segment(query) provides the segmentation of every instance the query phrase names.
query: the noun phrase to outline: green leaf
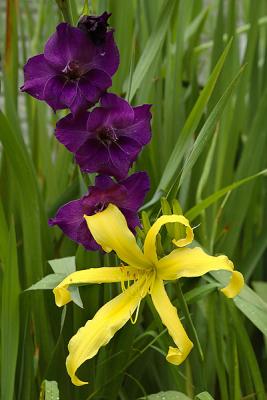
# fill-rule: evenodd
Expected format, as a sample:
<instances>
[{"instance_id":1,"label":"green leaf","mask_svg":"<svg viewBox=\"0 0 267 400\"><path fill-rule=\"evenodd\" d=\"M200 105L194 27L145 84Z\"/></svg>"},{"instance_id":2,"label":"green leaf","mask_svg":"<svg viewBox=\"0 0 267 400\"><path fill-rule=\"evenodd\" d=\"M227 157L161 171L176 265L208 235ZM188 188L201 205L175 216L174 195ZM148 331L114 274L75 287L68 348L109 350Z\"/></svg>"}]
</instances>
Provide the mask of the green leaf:
<instances>
[{"instance_id":1,"label":"green leaf","mask_svg":"<svg viewBox=\"0 0 267 400\"><path fill-rule=\"evenodd\" d=\"M1 324L1 367L1 399L9 400L13 400L15 395L15 378L19 341L19 320L20 316L19 311L19 299L20 289L18 271L18 265L16 243L16 237L14 225L12 222L8 238L8 250L6 256L3 261L3 277L1 297L2 297Z\"/></svg>"},{"instance_id":2,"label":"green leaf","mask_svg":"<svg viewBox=\"0 0 267 400\"><path fill-rule=\"evenodd\" d=\"M54 273L56 274L51 274L46 276L36 283L27 289L26 288L27 291L32 290L41 290L54 289L66 276L66 274L62 274Z\"/></svg>"},{"instance_id":3,"label":"green leaf","mask_svg":"<svg viewBox=\"0 0 267 400\"><path fill-rule=\"evenodd\" d=\"M64 274L65 276L72 273L76 271L75 257L67 257L63 258L56 259L52 260L49 260L48 262L51 267L56 274Z\"/></svg>"},{"instance_id":4,"label":"green leaf","mask_svg":"<svg viewBox=\"0 0 267 400\"><path fill-rule=\"evenodd\" d=\"M267 304L251 289L246 285L245 285L239 294L233 300L236 305L249 320L267 337ZM229 281L229 274L225 271L218 271L210 273L216 280L222 284L222 287L227 285Z\"/></svg>"},{"instance_id":5,"label":"green leaf","mask_svg":"<svg viewBox=\"0 0 267 400\"><path fill-rule=\"evenodd\" d=\"M167 31L174 8L175 4L175 0L166 0L163 4L154 28L149 39L148 40L141 56L135 69L132 77L131 90L129 101L131 101L135 95L143 80L147 72L154 61L160 48Z\"/></svg>"},{"instance_id":6,"label":"green leaf","mask_svg":"<svg viewBox=\"0 0 267 400\"><path fill-rule=\"evenodd\" d=\"M253 280L252 285L256 293L261 297L263 301L267 304L267 282L259 281L254 281Z\"/></svg>"},{"instance_id":7,"label":"green leaf","mask_svg":"<svg viewBox=\"0 0 267 400\"><path fill-rule=\"evenodd\" d=\"M44 380L41 387L40 399L38 400L60 400L59 393L58 385L56 381L50 381Z\"/></svg>"},{"instance_id":8,"label":"green leaf","mask_svg":"<svg viewBox=\"0 0 267 400\"><path fill-rule=\"evenodd\" d=\"M185 178L192 169L208 141L211 137L214 132L215 126L221 116L228 101L245 67L241 67L237 74L226 89L222 96L211 112L195 141L192 149L184 164L181 177L179 183L179 188L183 182Z\"/></svg>"},{"instance_id":9,"label":"green leaf","mask_svg":"<svg viewBox=\"0 0 267 400\"><path fill-rule=\"evenodd\" d=\"M195 400L214 400L214 398L207 392L202 392L198 394L195 398Z\"/></svg>"},{"instance_id":10,"label":"green leaf","mask_svg":"<svg viewBox=\"0 0 267 400\"><path fill-rule=\"evenodd\" d=\"M75 257L67 257L63 258L50 260L48 262L55 273L56 274L49 275L33 286L35 286L43 283L45 286L46 282L43 281L47 278L52 277L47 280L47 282L52 284L58 280L59 280L57 284L61 282L65 277L72 273L76 271ZM83 308L83 303L80 295L78 286L74 285L68 287L69 292L70 290L72 300L75 304L81 308ZM53 275L56 278L52 278ZM59 279L61 275L62 279ZM56 285L52 287L54 288L56 286Z\"/></svg>"},{"instance_id":11,"label":"green leaf","mask_svg":"<svg viewBox=\"0 0 267 400\"><path fill-rule=\"evenodd\" d=\"M174 391L169 391L163 392L163 391L156 394L154 394L148 395L145 399L144 397L140 399L155 400L190 400L190 398L184 394L180 392Z\"/></svg>"},{"instance_id":12,"label":"green leaf","mask_svg":"<svg viewBox=\"0 0 267 400\"><path fill-rule=\"evenodd\" d=\"M201 212L214 203L223 196L240 186L245 184L260 176L265 175L266 175L267 171L266 169L265 169L256 174L237 181L229 185L222 189L221 189L209 196L201 202L186 212L185 216L191 221L193 221L197 216L201 214Z\"/></svg>"},{"instance_id":13,"label":"green leaf","mask_svg":"<svg viewBox=\"0 0 267 400\"><path fill-rule=\"evenodd\" d=\"M202 91L189 116L188 117L182 130L178 137L177 141L167 164L164 170L158 187L153 197L145 206L145 208L155 203L160 198L162 194L169 190L174 183L177 176L179 166L186 152L189 142L197 127L207 104L212 94L219 76L224 64L232 42L230 41L218 61L205 87Z\"/></svg>"}]
</instances>

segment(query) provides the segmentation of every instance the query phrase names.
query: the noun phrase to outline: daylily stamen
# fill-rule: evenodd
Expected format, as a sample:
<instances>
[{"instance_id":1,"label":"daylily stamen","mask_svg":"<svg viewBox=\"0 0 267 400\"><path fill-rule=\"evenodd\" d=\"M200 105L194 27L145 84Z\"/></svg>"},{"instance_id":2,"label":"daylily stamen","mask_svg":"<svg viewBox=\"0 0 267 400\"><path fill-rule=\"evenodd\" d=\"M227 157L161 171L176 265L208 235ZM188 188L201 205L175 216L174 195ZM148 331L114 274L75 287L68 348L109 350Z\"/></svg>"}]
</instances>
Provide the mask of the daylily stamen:
<instances>
[{"instance_id":1,"label":"daylily stamen","mask_svg":"<svg viewBox=\"0 0 267 400\"><path fill-rule=\"evenodd\" d=\"M200 248L185 248L185 246L193 241L193 231L187 219L180 215L166 215L159 218L148 231L144 244L144 252L139 248L132 233L127 226L127 223L123 215L115 205L110 204L105 210L90 216L85 216L88 227L97 243L107 252L114 250L120 258L126 265L122 267L108 268L94 268L74 273L54 289L57 305L62 305L71 300L71 294L67 289L69 285L83 283L121 282L122 293L103 306L96 314L71 340L69 344L69 355L67 359L67 369L73 383L77 385L82 385L86 383L79 380L75 374L81 364L95 356L100 348L108 343L117 331L129 320L133 323L137 322L141 301L146 295L150 294L154 305L176 346L170 347L166 358L168 362L177 365L183 362L190 352L193 344L188 337L178 316L176 308L171 304L164 286L164 280L174 280L184 277L198 277L210 271L225 270L231 272L232 277L227 287L220 290L228 297L233 297L238 294L244 283L242 273L233 270L233 263L225 256L214 257L207 254ZM156 250L156 237L163 225L177 222L185 226L186 238L172 241L178 248L159 260ZM127 287L124 282L128 282Z\"/></svg>"}]
</instances>

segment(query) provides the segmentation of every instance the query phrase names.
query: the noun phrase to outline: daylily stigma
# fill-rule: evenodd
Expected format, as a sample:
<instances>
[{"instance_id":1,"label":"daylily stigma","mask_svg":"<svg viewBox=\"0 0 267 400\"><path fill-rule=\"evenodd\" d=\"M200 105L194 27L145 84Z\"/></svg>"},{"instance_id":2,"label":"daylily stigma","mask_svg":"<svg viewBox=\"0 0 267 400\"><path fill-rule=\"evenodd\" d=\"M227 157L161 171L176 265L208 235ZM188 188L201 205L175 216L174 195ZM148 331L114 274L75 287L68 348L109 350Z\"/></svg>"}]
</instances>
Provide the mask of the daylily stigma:
<instances>
[{"instance_id":1,"label":"daylily stigma","mask_svg":"<svg viewBox=\"0 0 267 400\"><path fill-rule=\"evenodd\" d=\"M150 294L153 303L163 323L166 327L176 346L170 346L166 358L168 362L177 365L181 364L191 351L193 344L188 337L178 316L176 308L171 304L164 286L164 280L174 280L184 277L196 277L201 276L210 271L221 270L226 270L232 273L229 284L221 291L229 298L235 297L241 289L244 283L243 275L234 269L233 263L224 255L214 257L207 254L199 247L191 248L184 247L193 241L193 231L187 219L181 215L168 215L162 216L152 225L145 238L143 252L139 247L132 232L128 228L125 217L115 205L110 204L105 210L90 216L84 216L90 231L96 242L107 252L114 250L125 265L116 267L93 268L75 272L63 280L54 290L56 304L61 307L71 301L71 294L67 287L74 285L94 283L122 282L122 293L101 307L92 319L73 336L69 343L69 353L66 363L68 373L74 385L82 385L87 383L80 380L76 375L77 369L87 360L95 356L101 347L107 344L118 330L137 312L141 301L146 295ZM185 228L186 234L185 238L172 241L177 248L168 255L158 260L156 245L156 238L162 226L168 223L181 223ZM132 283L126 288L123 282Z\"/></svg>"}]
</instances>

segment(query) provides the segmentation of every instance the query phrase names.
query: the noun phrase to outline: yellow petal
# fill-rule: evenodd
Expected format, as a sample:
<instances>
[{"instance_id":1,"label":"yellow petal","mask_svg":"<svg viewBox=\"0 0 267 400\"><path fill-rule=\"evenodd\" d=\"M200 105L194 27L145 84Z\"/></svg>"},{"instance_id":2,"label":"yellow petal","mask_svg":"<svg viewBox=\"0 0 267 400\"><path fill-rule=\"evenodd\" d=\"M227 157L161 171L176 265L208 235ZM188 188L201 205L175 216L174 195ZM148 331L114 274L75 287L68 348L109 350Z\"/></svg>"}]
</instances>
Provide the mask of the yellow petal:
<instances>
[{"instance_id":1,"label":"yellow petal","mask_svg":"<svg viewBox=\"0 0 267 400\"><path fill-rule=\"evenodd\" d=\"M114 249L120 259L128 264L137 268L149 268L150 264L145 258L141 250L137 244L133 234L129 229L125 217L117 207L110 203L109 206L103 211L91 216L84 216L86 220L88 227L97 243L102 247L104 251L109 252Z\"/></svg>"},{"instance_id":2,"label":"yellow petal","mask_svg":"<svg viewBox=\"0 0 267 400\"><path fill-rule=\"evenodd\" d=\"M233 271L229 284L224 288L221 289L221 291L226 297L230 298L234 298L241 290L244 285L244 278L242 274L238 271Z\"/></svg>"},{"instance_id":3,"label":"yellow petal","mask_svg":"<svg viewBox=\"0 0 267 400\"><path fill-rule=\"evenodd\" d=\"M148 231L144 244L144 251L145 257L155 264L158 261L156 249L156 237L160 230L162 226L168 223L180 223L186 227L186 237L182 239L177 240L173 240L174 244L179 247L182 247L192 242L193 238L193 231L190 226L189 222L184 216L180 215L164 215L157 219L157 220Z\"/></svg>"},{"instance_id":4,"label":"yellow petal","mask_svg":"<svg viewBox=\"0 0 267 400\"><path fill-rule=\"evenodd\" d=\"M74 272L65 278L58 286L54 288L53 292L55 296L55 301L58 307L60 307L66 304L71 301L71 294L68 290L69 285L74 285L100 283L104 283L121 282L127 280L135 279L135 269L128 267L104 267L100 268L93 268Z\"/></svg>"},{"instance_id":5,"label":"yellow petal","mask_svg":"<svg viewBox=\"0 0 267 400\"><path fill-rule=\"evenodd\" d=\"M201 276L210 271L225 270L232 272L232 277L228 286L221 291L228 297L233 297L239 293L244 283L242 274L237 271L233 271L234 267L232 262L226 256L222 255L216 257L208 255L201 248L197 247L193 249L187 248L175 250L160 260L157 265L158 275L161 279L168 280L174 280L183 277L196 277Z\"/></svg>"},{"instance_id":6,"label":"yellow petal","mask_svg":"<svg viewBox=\"0 0 267 400\"><path fill-rule=\"evenodd\" d=\"M163 281L159 279L156 279L152 289L151 294L152 300L157 311L163 323L167 328L170 335L176 344L177 348L170 346L168 353L166 358L168 362L177 365L181 364L189 354L193 346L193 344L188 337L178 316L176 308L172 305L165 290Z\"/></svg>"},{"instance_id":7,"label":"yellow petal","mask_svg":"<svg viewBox=\"0 0 267 400\"><path fill-rule=\"evenodd\" d=\"M95 315L93 319L88 321L85 326L79 329L75 336L73 336L69 343L69 355L66 362L67 370L73 383L78 386L88 383L80 380L76 375L77 369L87 360L95 356L101 347L106 345L120 328L131 318L141 299L145 294L143 290L144 281L138 281L131 286L126 290L103 306Z\"/></svg>"}]
</instances>

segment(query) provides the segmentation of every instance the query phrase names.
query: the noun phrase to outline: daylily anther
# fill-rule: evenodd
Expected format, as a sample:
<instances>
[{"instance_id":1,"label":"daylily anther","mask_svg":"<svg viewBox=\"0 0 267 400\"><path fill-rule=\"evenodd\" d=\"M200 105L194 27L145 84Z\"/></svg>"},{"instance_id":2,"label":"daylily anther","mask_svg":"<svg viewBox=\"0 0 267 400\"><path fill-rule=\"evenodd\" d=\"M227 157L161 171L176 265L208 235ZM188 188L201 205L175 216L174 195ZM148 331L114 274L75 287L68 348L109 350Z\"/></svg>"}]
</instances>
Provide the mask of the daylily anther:
<instances>
[{"instance_id":1,"label":"daylily anther","mask_svg":"<svg viewBox=\"0 0 267 400\"><path fill-rule=\"evenodd\" d=\"M61 307L71 301L71 294L67 287L71 285L76 285L93 283L132 282L127 289L122 285L122 293L101 307L92 319L87 322L71 339L68 346L69 354L66 361L67 370L74 385L82 385L87 383L80 380L76 375L77 369L87 360L95 356L101 347L106 345L118 330L123 327L139 307L141 301L147 294L151 295L152 301L163 323L166 327L176 346L170 346L166 358L168 362L177 365L181 364L189 354L193 346L185 331L175 308L171 303L164 287L164 281L174 280L184 277L196 277L201 276L210 271L221 270L226 270L232 273L229 284L221 290L227 297L232 298L238 294L244 283L243 275L234 269L233 263L226 256L222 255L216 257L206 254L200 247L190 248L185 248L193 239L193 231L187 219L181 215L168 215L162 216L152 225L145 238L143 252L139 247L133 234L129 229L124 216L115 205L110 204L105 210L93 215L85 217L88 227L97 243L107 252L114 250L126 266L95 268L78 271L65 278L54 290L56 304ZM172 241L178 248L174 250L168 255L158 260L156 248L156 237L163 225L177 222L186 227L186 238Z\"/></svg>"}]
</instances>

